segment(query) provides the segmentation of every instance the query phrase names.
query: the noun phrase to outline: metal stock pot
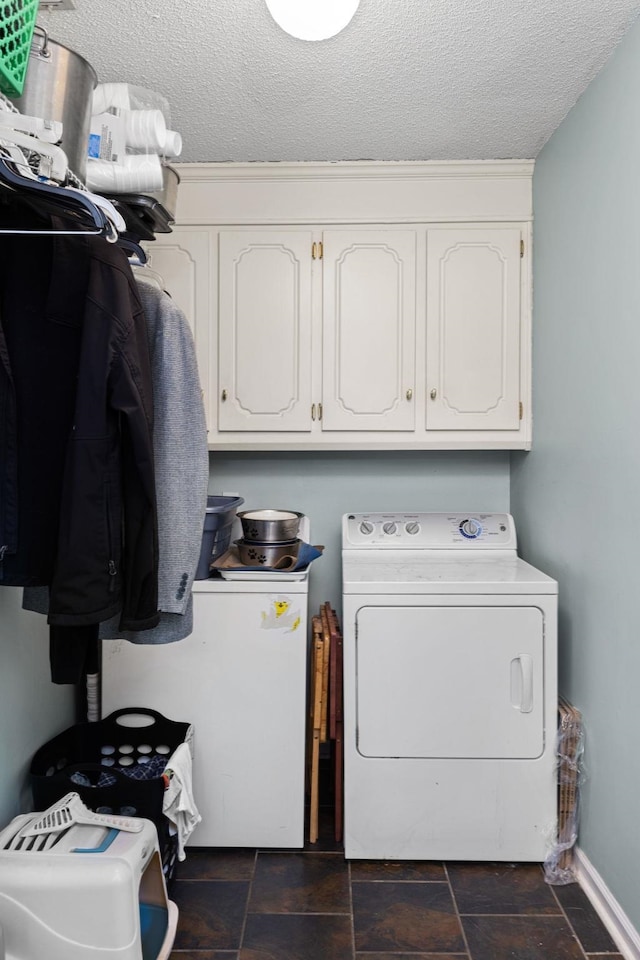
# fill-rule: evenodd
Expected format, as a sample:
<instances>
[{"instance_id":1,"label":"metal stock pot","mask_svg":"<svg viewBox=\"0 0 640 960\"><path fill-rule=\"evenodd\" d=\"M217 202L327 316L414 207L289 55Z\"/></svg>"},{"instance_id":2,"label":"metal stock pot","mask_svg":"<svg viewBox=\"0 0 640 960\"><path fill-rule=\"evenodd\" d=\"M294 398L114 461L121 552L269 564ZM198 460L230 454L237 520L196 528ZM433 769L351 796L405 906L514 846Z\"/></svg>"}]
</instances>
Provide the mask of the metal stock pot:
<instances>
[{"instance_id":1,"label":"metal stock pot","mask_svg":"<svg viewBox=\"0 0 640 960\"><path fill-rule=\"evenodd\" d=\"M50 38L44 28L36 25L30 52L23 93L13 101L22 114L63 123L61 146L67 157L69 168L84 182L86 178L86 167L93 95L98 79L93 67L79 54Z\"/></svg>"}]
</instances>

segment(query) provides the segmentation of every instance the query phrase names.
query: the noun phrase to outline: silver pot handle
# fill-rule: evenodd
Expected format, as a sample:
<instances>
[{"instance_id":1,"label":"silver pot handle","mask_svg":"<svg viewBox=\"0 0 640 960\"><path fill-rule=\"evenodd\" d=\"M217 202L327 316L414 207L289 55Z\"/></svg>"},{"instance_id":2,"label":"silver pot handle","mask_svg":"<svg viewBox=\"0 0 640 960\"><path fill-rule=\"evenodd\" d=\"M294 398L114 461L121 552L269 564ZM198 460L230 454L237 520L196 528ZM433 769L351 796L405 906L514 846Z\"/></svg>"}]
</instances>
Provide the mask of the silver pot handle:
<instances>
[{"instance_id":1,"label":"silver pot handle","mask_svg":"<svg viewBox=\"0 0 640 960\"><path fill-rule=\"evenodd\" d=\"M39 55L45 58L49 58L51 55L48 45L49 39L47 30L43 27L38 24L36 24L34 28L34 35L37 33L42 33L44 41L41 50L38 51Z\"/></svg>"}]
</instances>

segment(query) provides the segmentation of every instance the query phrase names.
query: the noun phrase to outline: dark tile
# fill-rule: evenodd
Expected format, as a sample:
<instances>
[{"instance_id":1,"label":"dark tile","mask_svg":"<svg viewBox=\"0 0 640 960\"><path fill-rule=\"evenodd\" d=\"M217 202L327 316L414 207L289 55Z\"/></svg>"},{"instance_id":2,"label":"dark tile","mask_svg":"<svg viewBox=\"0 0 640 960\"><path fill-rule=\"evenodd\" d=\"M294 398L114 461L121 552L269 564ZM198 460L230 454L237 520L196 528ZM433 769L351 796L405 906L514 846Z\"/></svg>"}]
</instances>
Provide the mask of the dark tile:
<instances>
[{"instance_id":1,"label":"dark tile","mask_svg":"<svg viewBox=\"0 0 640 960\"><path fill-rule=\"evenodd\" d=\"M521 916L465 916L462 920L472 960L557 960L584 960L583 952L563 917Z\"/></svg>"},{"instance_id":2,"label":"dark tile","mask_svg":"<svg viewBox=\"0 0 640 960\"><path fill-rule=\"evenodd\" d=\"M356 960L468 960L468 953L443 954L443 953L413 953L408 954L395 952L391 953L355 953Z\"/></svg>"},{"instance_id":3,"label":"dark tile","mask_svg":"<svg viewBox=\"0 0 640 960\"><path fill-rule=\"evenodd\" d=\"M448 885L444 883L391 882L352 882L353 907L356 949L360 951L431 952L460 952L466 950Z\"/></svg>"},{"instance_id":4,"label":"dark tile","mask_svg":"<svg viewBox=\"0 0 640 960\"><path fill-rule=\"evenodd\" d=\"M617 951L615 944L585 893L578 884L572 884L552 887L586 953L608 953Z\"/></svg>"},{"instance_id":5,"label":"dark tile","mask_svg":"<svg viewBox=\"0 0 640 960\"><path fill-rule=\"evenodd\" d=\"M390 861L365 860L353 860L351 864L351 881L385 881L389 880L404 881L446 881L446 877L443 864L436 861Z\"/></svg>"},{"instance_id":6,"label":"dark tile","mask_svg":"<svg viewBox=\"0 0 640 960\"><path fill-rule=\"evenodd\" d=\"M352 960L353 954L351 924L350 918L346 916L310 915L253 915L248 916L239 960Z\"/></svg>"},{"instance_id":7,"label":"dark tile","mask_svg":"<svg viewBox=\"0 0 640 960\"><path fill-rule=\"evenodd\" d=\"M199 951L174 951L169 955L169 960L237 960L238 956L237 951L197 950Z\"/></svg>"},{"instance_id":8,"label":"dark tile","mask_svg":"<svg viewBox=\"0 0 640 960\"><path fill-rule=\"evenodd\" d=\"M339 854L267 853L260 852L257 859L249 906L249 913L350 913L348 873L347 864Z\"/></svg>"},{"instance_id":9,"label":"dark tile","mask_svg":"<svg viewBox=\"0 0 640 960\"><path fill-rule=\"evenodd\" d=\"M195 950L204 949L235 950L239 949L249 887L249 883L242 881L179 880L173 884L171 896L179 910L178 927L173 949Z\"/></svg>"},{"instance_id":10,"label":"dark tile","mask_svg":"<svg viewBox=\"0 0 640 960\"><path fill-rule=\"evenodd\" d=\"M197 848L186 848L186 860L178 863L176 873L176 880L202 880L206 879L227 880L250 880L253 876L256 853L253 849Z\"/></svg>"},{"instance_id":11,"label":"dark tile","mask_svg":"<svg viewBox=\"0 0 640 960\"><path fill-rule=\"evenodd\" d=\"M450 882L460 914L557 914L561 913L551 890L546 883L539 864L481 863L456 863L447 865Z\"/></svg>"}]
</instances>

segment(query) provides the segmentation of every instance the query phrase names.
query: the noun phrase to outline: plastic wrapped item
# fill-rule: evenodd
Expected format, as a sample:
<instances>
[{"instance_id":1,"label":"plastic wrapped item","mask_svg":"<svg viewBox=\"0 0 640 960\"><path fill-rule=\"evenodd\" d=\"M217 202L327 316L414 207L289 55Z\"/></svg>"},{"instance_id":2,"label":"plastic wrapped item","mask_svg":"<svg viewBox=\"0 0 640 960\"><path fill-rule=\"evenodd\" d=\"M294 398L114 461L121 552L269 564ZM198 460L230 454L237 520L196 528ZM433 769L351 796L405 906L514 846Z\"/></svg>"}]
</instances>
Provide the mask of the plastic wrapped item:
<instances>
[{"instance_id":1,"label":"plastic wrapped item","mask_svg":"<svg viewBox=\"0 0 640 960\"><path fill-rule=\"evenodd\" d=\"M131 193L136 194L154 192L162 189L163 183L162 165L159 157L154 154L125 155L120 163L116 163L103 160L92 161L88 166L87 183L90 189L106 195Z\"/></svg>"},{"instance_id":2,"label":"plastic wrapped item","mask_svg":"<svg viewBox=\"0 0 640 960\"><path fill-rule=\"evenodd\" d=\"M162 164L165 159L178 157L182 150L182 140L179 133L170 129L170 114L169 105L165 98L153 91L123 83L98 84L94 92L88 152L87 185L94 190L113 194L132 193L145 194L163 189Z\"/></svg>"},{"instance_id":3,"label":"plastic wrapped item","mask_svg":"<svg viewBox=\"0 0 640 960\"><path fill-rule=\"evenodd\" d=\"M558 707L559 719L557 739L558 781L558 832L553 846L544 863L545 882L554 885L565 885L576 881L573 865L573 851L578 835L580 787L583 778L582 761L584 750L584 732L581 713L564 699L560 697Z\"/></svg>"},{"instance_id":4,"label":"plastic wrapped item","mask_svg":"<svg viewBox=\"0 0 640 960\"><path fill-rule=\"evenodd\" d=\"M125 83L101 83L96 86L93 96L93 100L92 115L98 115L107 112L112 109L131 109L131 100L129 90L129 84Z\"/></svg>"},{"instance_id":5,"label":"plastic wrapped item","mask_svg":"<svg viewBox=\"0 0 640 960\"><path fill-rule=\"evenodd\" d=\"M171 159L179 157L182 151L182 137L177 131L167 130L166 133L163 153L167 159Z\"/></svg>"}]
</instances>

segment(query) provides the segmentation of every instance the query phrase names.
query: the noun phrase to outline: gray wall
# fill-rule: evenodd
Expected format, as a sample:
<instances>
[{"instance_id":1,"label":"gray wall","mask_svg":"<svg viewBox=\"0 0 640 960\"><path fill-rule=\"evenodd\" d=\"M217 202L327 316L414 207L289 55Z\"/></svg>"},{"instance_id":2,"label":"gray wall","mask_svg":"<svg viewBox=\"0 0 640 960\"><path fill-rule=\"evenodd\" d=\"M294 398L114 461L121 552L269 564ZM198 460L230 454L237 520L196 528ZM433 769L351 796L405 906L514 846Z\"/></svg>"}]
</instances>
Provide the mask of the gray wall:
<instances>
[{"instance_id":1,"label":"gray wall","mask_svg":"<svg viewBox=\"0 0 640 960\"><path fill-rule=\"evenodd\" d=\"M310 574L310 609L314 614L322 601L329 600L339 613L341 609L341 517L349 511L441 511L452 510L509 511L509 454L501 452L385 452L237 454L223 453L211 454L210 493L237 492L246 499L243 508L278 507L298 510L308 515L311 522L311 539L314 544L325 544L324 555L313 563Z\"/></svg>"},{"instance_id":2,"label":"gray wall","mask_svg":"<svg viewBox=\"0 0 640 960\"><path fill-rule=\"evenodd\" d=\"M534 440L532 453L512 456L512 504L524 556L558 578L560 589L560 688L583 713L586 727L586 777L579 843L637 929L640 929L640 832L638 828L640 785L640 694L640 634L637 601L640 590L640 572L637 510L640 488L640 238L640 22L635 25L541 153L534 175Z\"/></svg>"},{"instance_id":3,"label":"gray wall","mask_svg":"<svg viewBox=\"0 0 640 960\"><path fill-rule=\"evenodd\" d=\"M54 686L50 681L48 650L48 630L44 616L21 611L22 590L18 588L1 588L0 596L0 827L4 826L14 815L29 809L31 800L28 779L29 763L35 750L58 732L74 722L74 702L72 688L66 686Z\"/></svg>"}]
</instances>

